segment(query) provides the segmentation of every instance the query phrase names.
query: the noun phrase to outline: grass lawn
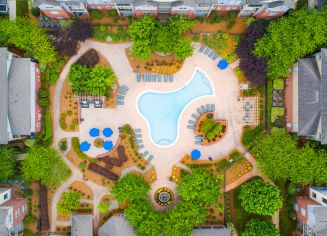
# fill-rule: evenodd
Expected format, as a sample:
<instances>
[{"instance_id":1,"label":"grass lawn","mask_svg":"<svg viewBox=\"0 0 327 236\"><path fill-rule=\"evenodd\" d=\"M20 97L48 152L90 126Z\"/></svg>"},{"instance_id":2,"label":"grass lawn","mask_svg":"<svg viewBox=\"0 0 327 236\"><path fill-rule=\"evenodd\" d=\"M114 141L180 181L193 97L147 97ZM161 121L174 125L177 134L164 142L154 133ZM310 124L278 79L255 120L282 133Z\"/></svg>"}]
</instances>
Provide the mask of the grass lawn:
<instances>
[{"instance_id":1,"label":"grass lawn","mask_svg":"<svg viewBox=\"0 0 327 236\"><path fill-rule=\"evenodd\" d=\"M243 233L245 229L247 222L248 222L252 219L270 220L270 218L256 214L251 214L246 212L244 208L241 206L241 202L239 199L240 192L241 190L241 186L240 186L232 191L234 191L234 198L229 199L234 202L232 204L234 207L234 219L232 219L232 222L237 230L239 234Z\"/></svg>"},{"instance_id":2,"label":"grass lawn","mask_svg":"<svg viewBox=\"0 0 327 236\"><path fill-rule=\"evenodd\" d=\"M27 16L28 16L28 1L26 0L17 0L16 3L16 14L18 17Z\"/></svg>"}]
</instances>

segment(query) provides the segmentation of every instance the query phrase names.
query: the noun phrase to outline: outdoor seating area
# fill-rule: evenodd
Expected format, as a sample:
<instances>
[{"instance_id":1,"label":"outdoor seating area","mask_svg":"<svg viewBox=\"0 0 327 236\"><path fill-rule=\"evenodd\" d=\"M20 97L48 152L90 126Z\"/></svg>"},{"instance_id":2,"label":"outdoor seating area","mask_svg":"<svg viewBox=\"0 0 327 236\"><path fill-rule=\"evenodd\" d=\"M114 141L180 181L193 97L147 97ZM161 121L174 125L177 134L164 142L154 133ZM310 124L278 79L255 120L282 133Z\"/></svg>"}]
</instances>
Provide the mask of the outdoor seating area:
<instances>
[{"instance_id":1,"label":"outdoor seating area","mask_svg":"<svg viewBox=\"0 0 327 236\"><path fill-rule=\"evenodd\" d=\"M138 152L139 151L141 154L142 158L146 158L147 162L150 163L154 157L153 155L149 154L149 152L147 151L143 151L141 150L145 148L144 147L142 137L141 129L134 129L134 144Z\"/></svg>"},{"instance_id":2,"label":"outdoor seating area","mask_svg":"<svg viewBox=\"0 0 327 236\"><path fill-rule=\"evenodd\" d=\"M198 114L197 114L192 113L191 117L196 120L188 120L188 123L187 128L192 130L196 130L195 129L197 122L202 115L208 112L215 112L215 104L205 104L207 105L202 105L202 106L197 108L196 111L197 109Z\"/></svg>"},{"instance_id":3,"label":"outdoor seating area","mask_svg":"<svg viewBox=\"0 0 327 236\"><path fill-rule=\"evenodd\" d=\"M48 17L44 17L40 16L39 19L39 27L42 28L57 28L61 27L59 20L52 20Z\"/></svg>"},{"instance_id":4,"label":"outdoor seating area","mask_svg":"<svg viewBox=\"0 0 327 236\"><path fill-rule=\"evenodd\" d=\"M93 128L89 130L89 136L94 139L93 145L97 148L102 148L106 151L111 151L113 148L113 143L111 140L107 140L112 136L113 132L111 128L104 128L102 131L102 135L100 135L100 130L97 128ZM81 151L86 152L90 149L92 144L86 141L84 141L80 143L80 147Z\"/></svg>"},{"instance_id":5,"label":"outdoor seating area","mask_svg":"<svg viewBox=\"0 0 327 236\"><path fill-rule=\"evenodd\" d=\"M272 107L283 107L284 105L284 100L283 96L284 92L283 90L272 90Z\"/></svg>"},{"instance_id":6,"label":"outdoor seating area","mask_svg":"<svg viewBox=\"0 0 327 236\"><path fill-rule=\"evenodd\" d=\"M118 89L118 95L116 95L116 105L124 105L124 100L128 90L130 89L127 86L123 85Z\"/></svg>"},{"instance_id":7,"label":"outdoor seating area","mask_svg":"<svg viewBox=\"0 0 327 236\"><path fill-rule=\"evenodd\" d=\"M198 50L202 53L204 53L204 54L209 56L213 61L217 59L219 55L219 54L215 52L216 51L210 48L205 46L206 45L201 45L200 50Z\"/></svg>"},{"instance_id":8,"label":"outdoor seating area","mask_svg":"<svg viewBox=\"0 0 327 236\"><path fill-rule=\"evenodd\" d=\"M242 101L242 105L241 109L242 119L241 123L247 125L253 125L255 126L259 124L260 120L260 116L258 108L259 100L258 102L258 97L247 97L240 100Z\"/></svg>"},{"instance_id":9,"label":"outdoor seating area","mask_svg":"<svg viewBox=\"0 0 327 236\"><path fill-rule=\"evenodd\" d=\"M103 102L104 104L103 98L98 97L94 97L84 96L83 95L80 97L80 101L79 103L82 109L83 108L89 108L91 103L92 104L94 105L94 108L102 108L103 106Z\"/></svg>"},{"instance_id":10,"label":"outdoor seating area","mask_svg":"<svg viewBox=\"0 0 327 236\"><path fill-rule=\"evenodd\" d=\"M173 82L173 75L169 74L137 74L137 82L169 82Z\"/></svg>"}]
</instances>

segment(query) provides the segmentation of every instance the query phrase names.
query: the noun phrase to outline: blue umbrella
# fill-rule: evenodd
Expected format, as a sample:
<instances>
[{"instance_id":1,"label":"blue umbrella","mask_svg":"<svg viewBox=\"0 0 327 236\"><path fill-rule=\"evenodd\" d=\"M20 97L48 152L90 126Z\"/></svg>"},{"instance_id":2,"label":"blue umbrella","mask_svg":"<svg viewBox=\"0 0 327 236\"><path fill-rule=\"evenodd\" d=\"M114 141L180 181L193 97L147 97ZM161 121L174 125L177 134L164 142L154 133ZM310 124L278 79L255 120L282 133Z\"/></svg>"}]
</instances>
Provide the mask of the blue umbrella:
<instances>
[{"instance_id":1,"label":"blue umbrella","mask_svg":"<svg viewBox=\"0 0 327 236\"><path fill-rule=\"evenodd\" d=\"M104 136L106 137L110 137L113 133L112 129L110 128L104 128L103 131L102 130Z\"/></svg>"},{"instance_id":2,"label":"blue umbrella","mask_svg":"<svg viewBox=\"0 0 327 236\"><path fill-rule=\"evenodd\" d=\"M195 149L191 152L191 155L192 159L196 160L200 158L201 156L201 152L199 150Z\"/></svg>"},{"instance_id":3,"label":"blue umbrella","mask_svg":"<svg viewBox=\"0 0 327 236\"><path fill-rule=\"evenodd\" d=\"M105 141L103 145L103 148L108 151L109 151L113 149L113 145L112 141Z\"/></svg>"},{"instance_id":4,"label":"blue umbrella","mask_svg":"<svg viewBox=\"0 0 327 236\"><path fill-rule=\"evenodd\" d=\"M80 143L80 147L81 151L85 152L89 150L91 145L91 143L90 145L87 141L83 141L85 142Z\"/></svg>"},{"instance_id":5,"label":"blue umbrella","mask_svg":"<svg viewBox=\"0 0 327 236\"><path fill-rule=\"evenodd\" d=\"M218 66L220 69L226 69L228 66L228 62L225 60L223 59L219 61Z\"/></svg>"},{"instance_id":6,"label":"blue umbrella","mask_svg":"<svg viewBox=\"0 0 327 236\"><path fill-rule=\"evenodd\" d=\"M95 137L99 136L99 129L95 128L91 128L93 129L90 129L89 134L91 137Z\"/></svg>"}]
</instances>

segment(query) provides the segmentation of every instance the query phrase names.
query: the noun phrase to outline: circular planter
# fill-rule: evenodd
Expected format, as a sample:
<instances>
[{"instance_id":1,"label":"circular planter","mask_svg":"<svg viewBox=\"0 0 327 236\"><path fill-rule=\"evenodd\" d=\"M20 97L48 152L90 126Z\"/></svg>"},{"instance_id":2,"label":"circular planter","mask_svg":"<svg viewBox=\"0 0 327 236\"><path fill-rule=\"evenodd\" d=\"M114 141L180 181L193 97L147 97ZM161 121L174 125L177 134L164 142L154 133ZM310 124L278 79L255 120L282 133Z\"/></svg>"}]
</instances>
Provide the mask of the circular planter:
<instances>
[{"instance_id":1,"label":"circular planter","mask_svg":"<svg viewBox=\"0 0 327 236\"><path fill-rule=\"evenodd\" d=\"M101 138L97 138L96 140L95 138L94 145L94 146L98 148L102 148L104 143L104 142Z\"/></svg>"}]
</instances>

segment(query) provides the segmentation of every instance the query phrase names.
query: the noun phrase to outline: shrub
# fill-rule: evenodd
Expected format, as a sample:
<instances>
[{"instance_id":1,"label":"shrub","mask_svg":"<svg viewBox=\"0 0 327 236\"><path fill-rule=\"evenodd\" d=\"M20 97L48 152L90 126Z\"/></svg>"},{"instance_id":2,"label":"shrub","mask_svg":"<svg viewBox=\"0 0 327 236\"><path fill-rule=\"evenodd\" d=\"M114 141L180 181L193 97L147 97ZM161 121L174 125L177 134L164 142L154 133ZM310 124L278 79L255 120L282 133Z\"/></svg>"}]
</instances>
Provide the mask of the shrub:
<instances>
[{"instance_id":1,"label":"shrub","mask_svg":"<svg viewBox=\"0 0 327 236\"><path fill-rule=\"evenodd\" d=\"M33 7L31 11L32 15L36 17L39 17L40 15L40 9L37 7Z\"/></svg>"},{"instance_id":2,"label":"shrub","mask_svg":"<svg viewBox=\"0 0 327 236\"><path fill-rule=\"evenodd\" d=\"M278 128L281 128L283 125L283 120L281 119L276 119L274 123L274 126Z\"/></svg>"},{"instance_id":3,"label":"shrub","mask_svg":"<svg viewBox=\"0 0 327 236\"><path fill-rule=\"evenodd\" d=\"M108 11L108 15L107 13L108 17L113 17L117 15L117 12L115 10L112 10Z\"/></svg>"},{"instance_id":4,"label":"shrub","mask_svg":"<svg viewBox=\"0 0 327 236\"><path fill-rule=\"evenodd\" d=\"M193 38L194 43L195 42L199 42L200 40L200 36L198 35L194 35Z\"/></svg>"},{"instance_id":5,"label":"shrub","mask_svg":"<svg viewBox=\"0 0 327 236\"><path fill-rule=\"evenodd\" d=\"M242 236L280 236L280 234L276 227L272 222L268 221L255 220L251 220L248 224L247 222L246 228Z\"/></svg>"},{"instance_id":6,"label":"shrub","mask_svg":"<svg viewBox=\"0 0 327 236\"><path fill-rule=\"evenodd\" d=\"M283 90L284 88L284 80L282 79L274 79L273 82L273 88L276 90Z\"/></svg>"},{"instance_id":7,"label":"shrub","mask_svg":"<svg viewBox=\"0 0 327 236\"><path fill-rule=\"evenodd\" d=\"M71 212L81 206L80 199L81 201L82 194L81 192L71 191L64 193L62 198L59 202L57 206L58 210L60 215L66 216L71 214Z\"/></svg>"},{"instance_id":8,"label":"shrub","mask_svg":"<svg viewBox=\"0 0 327 236\"><path fill-rule=\"evenodd\" d=\"M92 9L91 11L90 9L90 14L92 18L97 19L102 19L102 15L100 11Z\"/></svg>"},{"instance_id":9,"label":"shrub","mask_svg":"<svg viewBox=\"0 0 327 236\"><path fill-rule=\"evenodd\" d=\"M271 122L275 122L275 120L279 117L285 116L284 115L284 108L282 107L272 107L271 112Z\"/></svg>"},{"instance_id":10,"label":"shrub","mask_svg":"<svg viewBox=\"0 0 327 236\"><path fill-rule=\"evenodd\" d=\"M65 151L67 150L67 141L65 140L61 140L59 146L60 151L64 152Z\"/></svg>"}]
</instances>

